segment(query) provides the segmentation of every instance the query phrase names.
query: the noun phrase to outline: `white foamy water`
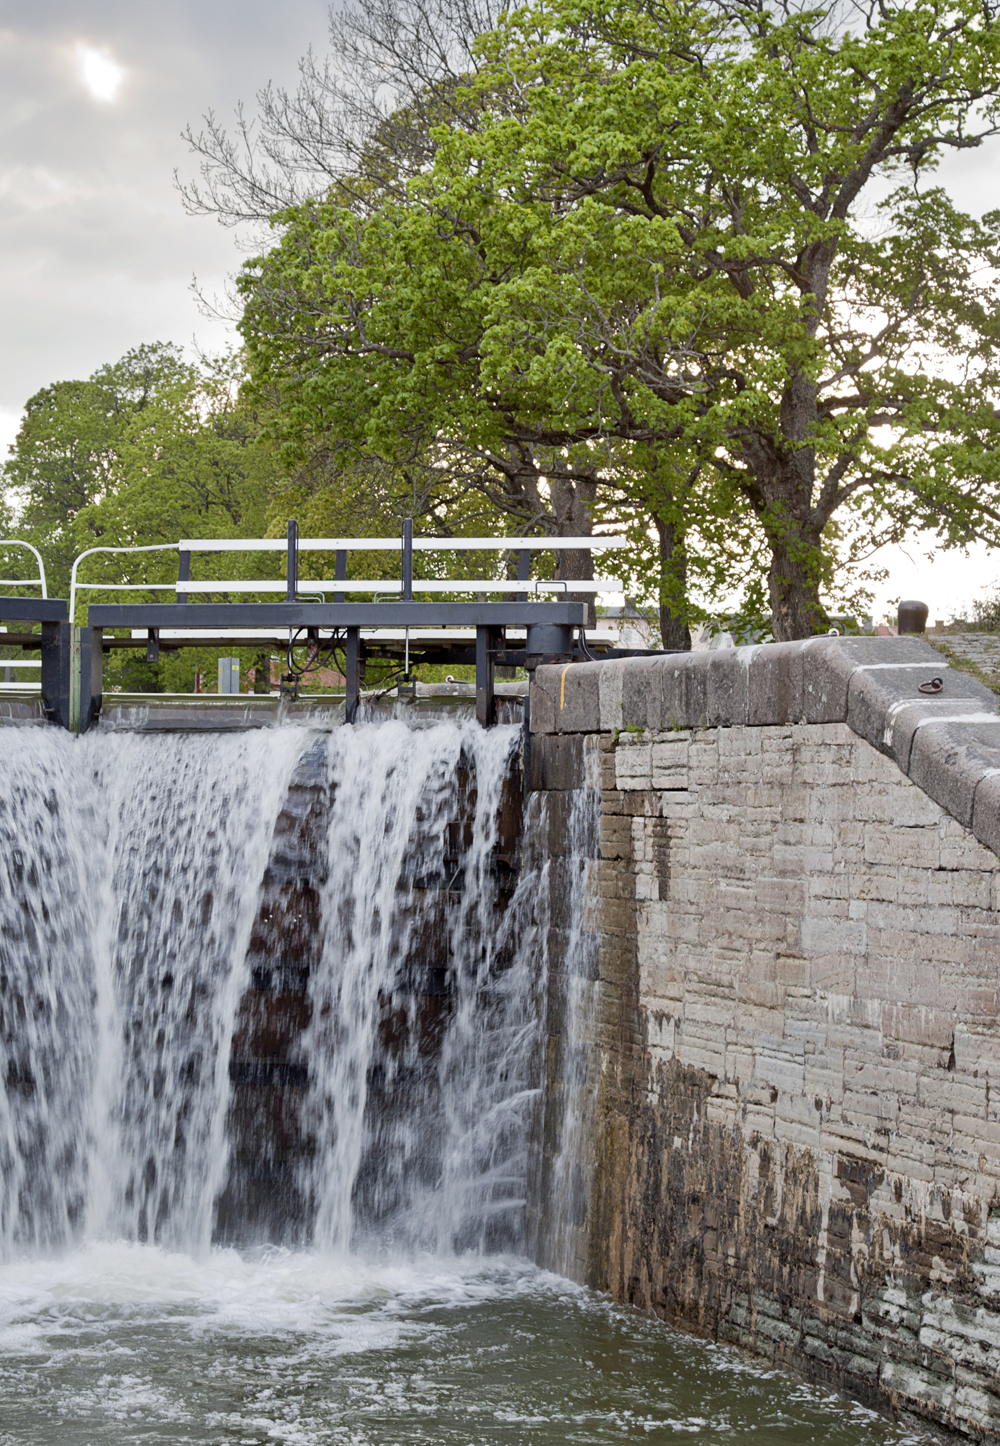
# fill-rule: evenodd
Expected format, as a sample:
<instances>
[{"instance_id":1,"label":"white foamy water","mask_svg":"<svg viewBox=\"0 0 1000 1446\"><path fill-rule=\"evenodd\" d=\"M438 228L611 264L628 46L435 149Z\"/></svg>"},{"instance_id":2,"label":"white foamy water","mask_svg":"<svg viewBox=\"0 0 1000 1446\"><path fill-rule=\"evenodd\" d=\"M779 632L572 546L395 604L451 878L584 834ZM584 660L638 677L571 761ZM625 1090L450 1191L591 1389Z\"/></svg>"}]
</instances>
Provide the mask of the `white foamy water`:
<instances>
[{"instance_id":1,"label":"white foamy water","mask_svg":"<svg viewBox=\"0 0 1000 1446\"><path fill-rule=\"evenodd\" d=\"M902 1446L919 1440L843 1400L676 1333L513 1258L417 1257L404 1264L270 1249L251 1257L220 1249L198 1258L149 1245L103 1244L63 1255L0 1267L0 1441L27 1446L97 1446L159 1442L380 1446L435 1442L439 1446L548 1446L629 1440L796 1446Z\"/></svg>"},{"instance_id":2,"label":"white foamy water","mask_svg":"<svg viewBox=\"0 0 1000 1446\"><path fill-rule=\"evenodd\" d=\"M209 1244L214 1198L227 1169L224 1124L228 1092L229 1041L253 916L274 823L306 734L292 730L223 736L153 737L117 735L75 741L60 732L0 730L0 760L6 785L0 808L4 869L0 894L0 1079L0 1147L3 1153L0 1250L7 1255L26 1245L55 1247L85 1236L158 1237L199 1249Z\"/></svg>"},{"instance_id":3,"label":"white foamy water","mask_svg":"<svg viewBox=\"0 0 1000 1446\"><path fill-rule=\"evenodd\" d=\"M599 761L595 739L584 740L584 785L565 796L565 837L558 857L537 860L539 911L545 925L562 935L561 969L546 969L548 996L545 1007L549 1034L556 1037L559 1051L543 1106L539 1135L552 1141L551 1153L538 1163L538 1215L531 1252L550 1267L576 1278L586 1278L586 1223L590 1206L590 1183L594 1168L594 1123L598 1108L600 1053L594 1042L599 997L598 944L595 915L600 894L596 843L599 821ZM547 836L552 798L544 794L531 799L526 830ZM547 1207L559 1200L558 1209Z\"/></svg>"},{"instance_id":4,"label":"white foamy water","mask_svg":"<svg viewBox=\"0 0 1000 1446\"><path fill-rule=\"evenodd\" d=\"M301 1202L295 1232L341 1253L359 1236L388 1235L400 1249L516 1248L522 1239L530 1113L537 1103L538 955L530 940L531 880L515 888L517 839L505 840L508 884L495 878L501 801L518 730L447 721L415 730L392 721L320 734L298 727L225 735L95 734L77 742L56 731L3 730L0 751L8 785L0 806L0 832L9 866L0 880L0 1164L0 1253L66 1247L83 1240L153 1240L177 1250L204 1252L213 1238L219 1201L227 1191L227 1236L284 1238L280 1189L265 1227L246 1218L272 1131L299 1138L297 1162L285 1165L287 1199ZM231 1156L232 1046L252 974L288 976L308 934L305 1026L284 1041L284 1057L240 1064L260 1129L234 1167ZM281 915L263 955L250 940L260 911L265 920ZM280 998L262 984L261 1009L280 1034Z\"/></svg>"},{"instance_id":5,"label":"white foamy water","mask_svg":"<svg viewBox=\"0 0 1000 1446\"><path fill-rule=\"evenodd\" d=\"M414 1204L403 1177L431 1159L441 1159L432 1221L409 1218L408 1234L432 1234L429 1244L450 1248L466 1217L486 1201L497 1206L490 1171L498 1157L520 1186L514 1198L523 1209L525 1161L509 1162L508 1153L523 1155L527 1132L521 1128L516 1141L506 1140L496 1098L499 1071L508 1063L501 1095L509 1099L511 1074L528 1072L522 1040L525 1010L515 1020L488 995L498 988L513 1003L512 986L530 1002L531 989L522 967L500 987L495 984L495 893L488 871L501 794L517 730L445 723L415 732L396 720L372 729L341 729L330 737L331 799L327 856L329 871L323 890L324 942L321 962L309 981L314 1023L304 1039L314 1082L309 1095L309 1118L318 1142L309 1187L316 1206L315 1239L327 1249L346 1249L355 1231L354 1188L366 1149L379 1152L378 1179L369 1193L374 1214ZM454 1000L442 1066L419 1073L416 1038L392 1053L380 1047L379 1016L385 1000L398 993L400 971L429 953L448 971ZM374 1064L380 1065L384 1090L406 1075L406 1111L369 1114L369 1085ZM462 789L475 795L465 812L470 837L457 858L449 831L462 826L455 813ZM482 1041L503 1036L496 1058L483 1059ZM475 1131L487 1119L489 1142L476 1141ZM415 993L407 993L402 1009L412 1009Z\"/></svg>"}]
</instances>

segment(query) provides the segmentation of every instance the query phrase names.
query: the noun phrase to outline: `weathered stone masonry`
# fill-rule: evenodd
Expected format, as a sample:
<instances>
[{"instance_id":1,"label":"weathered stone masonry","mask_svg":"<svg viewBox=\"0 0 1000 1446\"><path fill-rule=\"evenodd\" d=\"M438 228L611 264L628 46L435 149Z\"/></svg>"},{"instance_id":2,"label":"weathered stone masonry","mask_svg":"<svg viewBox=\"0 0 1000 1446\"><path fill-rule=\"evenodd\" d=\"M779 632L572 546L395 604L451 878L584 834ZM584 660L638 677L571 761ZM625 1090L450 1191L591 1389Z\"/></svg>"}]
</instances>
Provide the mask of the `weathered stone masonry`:
<instances>
[{"instance_id":1,"label":"weathered stone masonry","mask_svg":"<svg viewBox=\"0 0 1000 1446\"><path fill-rule=\"evenodd\" d=\"M600 995L590 1043L596 1094L589 1206L577 1238L578 1273L619 1298L798 1367L868 1398L987 1439L1000 1439L1000 1021L1000 718L995 697L917 640L827 640L643 661L539 669L532 693L532 785L554 797L586 784L585 750L598 749L601 795L597 869ZM940 692L918 691L939 676Z\"/></svg>"}]
</instances>

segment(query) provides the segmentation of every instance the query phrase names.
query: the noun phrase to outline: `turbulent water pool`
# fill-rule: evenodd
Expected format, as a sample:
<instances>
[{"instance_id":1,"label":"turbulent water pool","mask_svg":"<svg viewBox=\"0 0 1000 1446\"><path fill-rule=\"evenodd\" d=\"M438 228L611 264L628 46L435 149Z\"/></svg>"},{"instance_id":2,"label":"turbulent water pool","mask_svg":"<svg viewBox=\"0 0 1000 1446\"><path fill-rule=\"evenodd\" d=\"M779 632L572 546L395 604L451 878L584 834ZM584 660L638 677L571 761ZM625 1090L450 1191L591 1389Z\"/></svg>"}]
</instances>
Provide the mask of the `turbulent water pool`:
<instances>
[{"instance_id":1,"label":"turbulent water pool","mask_svg":"<svg viewBox=\"0 0 1000 1446\"><path fill-rule=\"evenodd\" d=\"M896 1446L922 1440L859 1407L725 1349L707 1345L514 1259L423 1260L410 1264L374 1263L272 1249L252 1257L218 1249L202 1260L148 1246L103 1244L45 1261L15 1262L0 1268L0 1442L5 1446L102 1446L106 1443L197 1443L373 1446L576 1443L638 1442L825 1444L831 1446Z\"/></svg>"}]
</instances>

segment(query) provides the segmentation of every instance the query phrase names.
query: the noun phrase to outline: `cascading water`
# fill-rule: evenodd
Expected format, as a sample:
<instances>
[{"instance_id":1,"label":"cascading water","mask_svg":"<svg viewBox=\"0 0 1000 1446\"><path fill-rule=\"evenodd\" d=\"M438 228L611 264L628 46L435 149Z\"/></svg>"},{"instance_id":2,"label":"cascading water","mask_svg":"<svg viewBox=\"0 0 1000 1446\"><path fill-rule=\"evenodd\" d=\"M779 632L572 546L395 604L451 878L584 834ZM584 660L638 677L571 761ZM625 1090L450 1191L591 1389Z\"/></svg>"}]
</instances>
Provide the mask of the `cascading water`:
<instances>
[{"instance_id":1,"label":"cascading water","mask_svg":"<svg viewBox=\"0 0 1000 1446\"><path fill-rule=\"evenodd\" d=\"M149 738L121 735L75 743L62 734L5 729L0 736L6 791L0 806L5 859L0 915L4 1138L3 1246L7 1254L27 1244L59 1246L82 1236L150 1238L201 1250L210 1239L214 1196L224 1176L228 1046L254 909L271 833L303 736L291 733Z\"/></svg>"},{"instance_id":2,"label":"cascading water","mask_svg":"<svg viewBox=\"0 0 1000 1446\"><path fill-rule=\"evenodd\" d=\"M78 813L81 798L77 751L65 735L7 729L0 731L0 846L4 867L0 868L0 1250L7 1257L17 1248L59 1246L82 1227L87 1189L89 1106L97 1050L95 964L93 953L93 875L89 853L79 846ZM84 813L91 797L83 787Z\"/></svg>"},{"instance_id":3,"label":"cascading water","mask_svg":"<svg viewBox=\"0 0 1000 1446\"><path fill-rule=\"evenodd\" d=\"M417 731L395 721L375 728L339 731L331 736L328 873L320 895L324 935L320 965L309 979L313 1021L303 1041L312 1080L305 1114L318 1145L308 1171L317 1243L343 1251L357 1230L391 1220L394 1241L448 1251L461 1246L520 1242L526 1175L526 1102L535 1098L529 1074L537 1023L536 995L524 948L526 890L501 914L494 868L501 799L517 730L445 723ZM432 1028L420 1017L434 989L448 983L447 1003Z\"/></svg>"},{"instance_id":4,"label":"cascading water","mask_svg":"<svg viewBox=\"0 0 1000 1446\"><path fill-rule=\"evenodd\" d=\"M541 1105L532 1194L535 1205L529 1235L532 1255L553 1269L579 1280L587 1277L587 1225L593 1158L593 1128L597 1113L599 1051L594 1047L599 998L598 939L593 917L600 894L597 855L599 772L596 739L583 739L583 786L555 795L541 793L531 797L525 831L538 853L531 861L531 875L535 883L537 924L547 937L559 933L561 969L546 963L547 998L542 1009L549 1040L549 1071ZM555 806L560 816L550 817Z\"/></svg>"},{"instance_id":5,"label":"cascading water","mask_svg":"<svg viewBox=\"0 0 1000 1446\"><path fill-rule=\"evenodd\" d=\"M345 1251L362 1234L435 1250L519 1244L525 1199L527 1118L537 1093L532 1075L538 1016L537 980L525 954L532 890L497 877L501 803L518 730L445 721L416 730L396 721L320 735L293 728L231 736L98 735L75 743L60 735L9 730L0 737L9 783L0 817L11 862L0 901L3 940L4 1251L90 1239L150 1240L202 1252L212 1239L217 1203L240 1165L228 1157L234 1032L254 967L287 968L286 959L253 951L254 915L269 871L315 888L315 918L296 917L277 950L312 934L313 962L303 973L308 1022L293 1047L304 1062L296 1126L306 1140L292 1182L308 1213L305 1231L324 1250ZM312 863L288 854L302 847L293 798L307 774L313 783L304 814L315 813ZM284 1233L272 1215L269 1235Z\"/></svg>"}]
</instances>

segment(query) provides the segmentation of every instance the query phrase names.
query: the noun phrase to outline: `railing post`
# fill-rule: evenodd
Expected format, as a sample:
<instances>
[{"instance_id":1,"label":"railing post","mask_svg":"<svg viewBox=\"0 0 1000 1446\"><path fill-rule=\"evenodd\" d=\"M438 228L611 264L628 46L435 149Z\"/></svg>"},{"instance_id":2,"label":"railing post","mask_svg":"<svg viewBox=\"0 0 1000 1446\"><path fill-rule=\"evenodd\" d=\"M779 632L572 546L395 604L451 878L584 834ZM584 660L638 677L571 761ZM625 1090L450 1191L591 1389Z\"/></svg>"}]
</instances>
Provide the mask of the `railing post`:
<instances>
[{"instance_id":1,"label":"railing post","mask_svg":"<svg viewBox=\"0 0 1000 1446\"><path fill-rule=\"evenodd\" d=\"M347 555L346 550L341 549L335 552L335 581L342 582L346 580L346 567ZM334 595L334 603L343 603L346 595L342 592L337 592Z\"/></svg>"},{"instance_id":2,"label":"railing post","mask_svg":"<svg viewBox=\"0 0 1000 1446\"><path fill-rule=\"evenodd\" d=\"M178 581L190 581L191 554L188 550L179 552ZM176 601L181 604L187 604L189 600L189 595L185 592L178 592L176 596Z\"/></svg>"},{"instance_id":3,"label":"railing post","mask_svg":"<svg viewBox=\"0 0 1000 1446\"><path fill-rule=\"evenodd\" d=\"M531 569L531 554L529 549L520 549L518 555L518 568L517 581L530 581ZM528 602L528 592L519 593L515 594L515 602Z\"/></svg>"},{"instance_id":4,"label":"railing post","mask_svg":"<svg viewBox=\"0 0 1000 1446\"><path fill-rule=\"evenodd\" d=\"M403 519L402 530L402 600L408 602L412 601L413 593L413 524L412 517Z\"/></svg>"},{"instance_id":5,"label":"railing post","mask_svg":"<svg viewBox=\"0 0 1000 1446\"><path fill-rule=\"evenodd\" d=\"M286 577L287 582L286 597L288 602L294 602L297 590L298 576L298 525L296 520L289 520L287 527L287 554Z\"/></svg>"}]
</instances>

